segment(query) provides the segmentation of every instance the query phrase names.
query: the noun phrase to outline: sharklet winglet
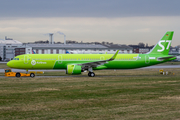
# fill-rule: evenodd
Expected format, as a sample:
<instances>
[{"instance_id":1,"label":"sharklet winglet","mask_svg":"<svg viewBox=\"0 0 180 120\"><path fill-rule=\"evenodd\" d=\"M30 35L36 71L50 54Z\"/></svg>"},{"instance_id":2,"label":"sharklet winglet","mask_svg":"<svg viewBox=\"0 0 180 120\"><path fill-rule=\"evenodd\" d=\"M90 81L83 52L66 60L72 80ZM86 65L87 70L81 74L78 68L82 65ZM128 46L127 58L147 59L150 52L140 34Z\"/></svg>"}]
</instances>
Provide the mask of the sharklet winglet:
<instances>
[{"instance_id":1,"label":"sharklet winglet","mask_svg":"<svg viewBox=\"0 0 180 120\"><path fill-rule=\"evenodd\" d=\"M114 60L116 57L119 51L118 49L116 52L109 60Z\"/></svg>"}]
</instances>

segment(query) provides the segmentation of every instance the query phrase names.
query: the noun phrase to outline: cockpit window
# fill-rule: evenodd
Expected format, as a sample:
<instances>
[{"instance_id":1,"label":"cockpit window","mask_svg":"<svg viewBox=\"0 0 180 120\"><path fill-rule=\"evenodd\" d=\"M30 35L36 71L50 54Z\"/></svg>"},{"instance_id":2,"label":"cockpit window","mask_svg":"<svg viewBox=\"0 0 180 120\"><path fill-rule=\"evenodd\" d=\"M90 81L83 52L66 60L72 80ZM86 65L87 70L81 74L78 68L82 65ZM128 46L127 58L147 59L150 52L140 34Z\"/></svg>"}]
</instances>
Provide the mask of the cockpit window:
<instances>
[{"instance_id":1,"label":"cockpit window","mask_svg":"<svg viewBox=\"0 0 180 120\"><path fill-rule=\"evenodd\" d=\"M19 60L19 58L15 58L12 60Z\"/></svg>"}]
</instances>

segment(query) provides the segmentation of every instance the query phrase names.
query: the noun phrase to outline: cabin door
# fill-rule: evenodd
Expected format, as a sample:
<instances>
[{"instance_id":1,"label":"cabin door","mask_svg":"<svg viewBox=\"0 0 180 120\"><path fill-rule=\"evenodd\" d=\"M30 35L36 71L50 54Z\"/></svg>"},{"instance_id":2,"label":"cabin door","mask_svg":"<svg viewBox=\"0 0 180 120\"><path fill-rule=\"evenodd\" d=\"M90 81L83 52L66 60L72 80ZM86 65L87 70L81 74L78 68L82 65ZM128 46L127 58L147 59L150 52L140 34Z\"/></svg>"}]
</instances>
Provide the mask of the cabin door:
<instances>
[{"instance_id":1,"label":"cabin door","mask_svg":"<svg viewBox=\"0 0 180 120\"><path fill-rule=\"evenodd\" d=\"M24 64L28 64L29 62L29 57L30 56L26 55L24 57Z\"/></svg>"},{"instance_id":2,"label":"cabin door","mask_svg":"<svg viewBox=\"0 0 180 120\"><path fill-rule=\"evenodd\" d=\"M145 58L145 63L148 64L150 63L149 55L146 55Z\"/></svg>"},{"instance_id":3,"label":"cabin door","mask_svg":"<svg viewBox=\"0 0 180 120\"><path fill-rule=\"evenodd\" d=\"M61 55L59 55L58 58L58 64L62 64L62 60L63 60Z\"/></svg>"}]
</instances>

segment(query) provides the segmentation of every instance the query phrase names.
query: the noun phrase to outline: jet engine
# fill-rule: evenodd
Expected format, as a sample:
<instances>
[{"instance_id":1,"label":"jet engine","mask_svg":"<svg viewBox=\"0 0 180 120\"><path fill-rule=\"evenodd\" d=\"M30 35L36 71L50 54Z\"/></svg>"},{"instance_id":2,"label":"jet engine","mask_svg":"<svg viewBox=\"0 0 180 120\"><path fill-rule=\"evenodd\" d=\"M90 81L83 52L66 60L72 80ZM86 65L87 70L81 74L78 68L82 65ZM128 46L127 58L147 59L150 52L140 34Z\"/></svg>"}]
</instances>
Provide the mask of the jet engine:
<instances>
[{"instance_id":1,"label":"jet engine","mask_svg":"<svg viewBox=\"0 0 180 120\"><path fill-rule=\"evenodd\" d=\"M66 75L67 74L81 74L82 70L82 67L78 65L76 65L70 64L72 65L67 65Z\"/></svg>"}]
</instances>

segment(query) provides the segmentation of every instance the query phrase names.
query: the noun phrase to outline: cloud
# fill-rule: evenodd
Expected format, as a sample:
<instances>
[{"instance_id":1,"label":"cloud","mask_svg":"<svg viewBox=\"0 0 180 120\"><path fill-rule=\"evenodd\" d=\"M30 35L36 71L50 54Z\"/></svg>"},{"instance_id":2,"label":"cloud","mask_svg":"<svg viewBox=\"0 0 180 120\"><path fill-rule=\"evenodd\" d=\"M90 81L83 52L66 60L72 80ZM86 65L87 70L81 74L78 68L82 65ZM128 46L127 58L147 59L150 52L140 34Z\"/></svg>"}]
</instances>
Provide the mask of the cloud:
<instances>
[{"instance_id":1,"label":"cloud","mask_svg":"<svg viewBox=\"0 0 180 120\"><path fill-rule=\"evenodd\" d=\"M88 41L100 41L98 42L105 41L112 42L120 44L137 44L140 42L149 43L149 45L156 44L159 39L164 35L166 31L171 30L175 31L174 39L172 45L175 46L179 44L178 40L180 39L180 34L175 34L180 32L180 27L179 20L180 22L180 17L176 16L163 16L161 17L154 16L150 17L126 17L108 18L104 18L80 17L82 18L76 17L66 17L62 18L62 17L56 18L58 17L50 18L20 18L0 19L0 38L4 38L6 36L16 39L22 42L34 41L39 40L46 40L50 38L43 34L49 33L53 33L59 31L63 32L66 36L67 40ZM54 36L54 40L63 42L64 39L62 35L56 34Z\"/></svg>"},{"instance_id":2,"label":"cloud","mask_svg":"<svg viewBox=\"0 0 180 120\"><path fill-rule=\"evenodd\" d=\"M180 10L179 6L180 2L179 0L175 0L171 1L167 0L50 0L27 0L3 0L5 1L1 1L1 8L0 6L1 15L0 17L101 17L110 17L108 18L115 17L123 17L142 16L179 16L180 14Z\"/></svg>"},{"instance_id":3,"label":"cloud","mask_svg":"<svg viewBox=\"0 0 180 120\"><path fill-rule=\"evenodd\" d=\"M139 29L133 30L136 32L150 32L151 29L149 28L141 28L143 29Z\"/></svg>"}]
</instances>

